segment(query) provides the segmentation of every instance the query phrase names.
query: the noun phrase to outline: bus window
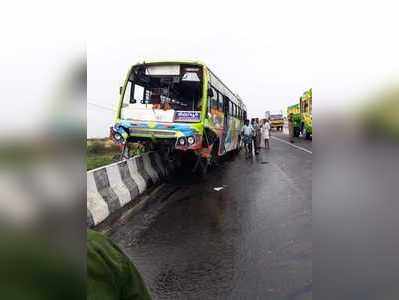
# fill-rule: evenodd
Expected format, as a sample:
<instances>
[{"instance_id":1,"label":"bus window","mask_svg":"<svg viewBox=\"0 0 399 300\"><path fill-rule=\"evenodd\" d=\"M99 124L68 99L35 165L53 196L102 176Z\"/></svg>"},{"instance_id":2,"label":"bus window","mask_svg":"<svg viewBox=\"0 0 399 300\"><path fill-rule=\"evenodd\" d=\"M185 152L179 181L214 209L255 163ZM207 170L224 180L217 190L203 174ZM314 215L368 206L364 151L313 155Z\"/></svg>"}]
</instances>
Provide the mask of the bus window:
<instances>
[{"instance_id":1,"label":"bus window","mask_svg":"<svg viewBox=\"0 0 399 300\"><path fill-rule=\"evenodd\" d=\"M220 112L223 112L223 96L222 94L218 92L218 108Z\"/></svg>"},{"instance_id":2,"label":"bus window","mask_svg":"<svg viewBox=\"0 0 399 300\"><path fill-rule=\"evenodd\" d=\"M133 82L134 88L133 99L130 94L131 103L139 102L147 104L152 104L154 108L158 108L167 110L171 109L183 111L201 111L202 87L202 77L201 68L188 65L167 66L167 68L163 65L150 65L152 66L139 65L133 69L129 76L129 81Z\"/></svg>"},{"instance_id":3,"label":"bus window","mask_svg":"<svg viewBox=\"0 0 399 300\"><path fill-rule=\"evenodd\" d=\"M225 96L223 96L223 111L225 115L228 115L229 106L228 103L229 102L227 97Z\"/></svg>"},{"instance_id":4,"label":"bus window","mask_svg":"<svg viewBox=\"0 0 399 300\"><path fill-rule=\"evenodd\" d=\"M133 98L131 96L130 102L133 103L139 102L139 103L143 102L144 98L144 87L140 85L136 84L135 84L133 89L133 93L132 94L134 95Z\"/></svg>"},{"instance_id":5,"label":"bus window","mask_svg":"<svg viewBox=\"0 0 399 300\"><path fill-rule=\"evenodd\" d=\"M229 111L228 111L230 116L234 115L233 114L233 103L227 98L228 99Z\"/></svg>"},{"instance_id":6,"label":"bus window","mask_svg":"<svg viewBox=\"0 0 399 300\"><path fill-rule=\"evenodd\" d=\"M212 109L217 109L217 91L212 87L211 86L212 94L212 95L208 97L208 112L211 112Z\"/></svg>"},{"instance_id":7,"label":"bus window","mask_svg":"<svg viewBox=\"0 0 399 300\"><path fill-rule=\"evenodd\" d=\"M133 102L133 98L132 96L134 91L132 87L133 87L132 82L130 81L127 82L126 88L123 95L123 104L127 105L129 103L135 103Z\"/></svg>"},{"instance_id":8,"label":"bus window","mask_svg":"<svg viewBox=\"0 0 399 300\"><path fill-rule=\"evenodd\" d=\"M124 92L123 99L123 103L127 105L129 103L134 103L143 101L144 97L144 87L140 85L137 84L133 85L132 81L128 81Z\"/></svg>"},{"instance_id":9,"label":"bus window","mask_svg":"<svg viewBox=\"0 0 399 300\"><path fill-rule=\"evenodd\" d=\"M215 110L217 110L217 106L218 102L217 98L218 93L212 86L213 93L213 97L211 97L211 108Z\"/></svg>"}]
</instances>

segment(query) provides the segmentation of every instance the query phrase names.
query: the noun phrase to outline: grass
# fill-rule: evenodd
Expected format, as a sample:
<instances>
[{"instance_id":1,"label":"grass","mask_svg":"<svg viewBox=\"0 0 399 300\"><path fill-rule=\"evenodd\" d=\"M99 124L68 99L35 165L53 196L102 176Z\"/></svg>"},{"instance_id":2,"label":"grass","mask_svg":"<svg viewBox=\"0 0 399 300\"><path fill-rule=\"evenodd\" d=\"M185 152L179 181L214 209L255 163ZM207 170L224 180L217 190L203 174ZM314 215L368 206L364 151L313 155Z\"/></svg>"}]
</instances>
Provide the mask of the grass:
<instances>
[{"instance_id":1,"label":"grass","mask_svg":"<svg viewBox=\"0 0 399 300\"><path fill-rule=\"evenodd\" d=\"M118 161L120 159L121 149L108 138L101 139L87 139L87 147L86 154L87 152L86 161L86 167L87 171ZM134 156L134 155L143 153L144 150L143 147L137 144L131 143L129 145L129 156Z\"/></svg>"},{"instance_id":2,"label":"grass","mask_svg":"<svg viewBox=\"0 0 399 300\"><path fill-rule=\"evenodd\" d=\"M106 165L110 164L115 161L114 156L115 155L110 155L104 154L106 155L88 155L86 165L87 163L87 171Z\"/></svg>"},{"instance_id":3,"label":"grass","mask_svg":"<svg viewBox=\"0 0 399 300\"><path fill-rule=\"evenodd\" d=\"M86 166L87 170L91 170L102 166L107 165L118 160L120 153L120 148L116 145L109 139L87 139L87 149Z\"/></svg>"}]
</instances>

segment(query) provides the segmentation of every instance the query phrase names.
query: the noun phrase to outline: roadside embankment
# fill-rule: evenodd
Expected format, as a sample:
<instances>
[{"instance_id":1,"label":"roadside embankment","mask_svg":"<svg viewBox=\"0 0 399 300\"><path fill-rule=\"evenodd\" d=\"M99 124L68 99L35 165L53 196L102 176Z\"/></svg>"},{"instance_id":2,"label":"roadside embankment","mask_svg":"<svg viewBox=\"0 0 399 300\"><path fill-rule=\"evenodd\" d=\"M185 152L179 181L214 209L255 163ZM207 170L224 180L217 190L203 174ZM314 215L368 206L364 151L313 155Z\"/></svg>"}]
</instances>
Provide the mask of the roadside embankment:
<instances>
[{"instance_id":1,"label":"roadside embankment","mask_svg":"<svg viewBox=\"0 0 399 300\"><path fill-rule=\"evenodd\" d=\"M129 159L110 164L87 172L87 226L92 227L96 226L107 219L113 214L119 212L127 205L137 205L140 201L140 196L150 188L158 184L173 172L175 168L173 164L163 161L157 152L149 152L135 156Z\"/></svg>"}]
</instances>

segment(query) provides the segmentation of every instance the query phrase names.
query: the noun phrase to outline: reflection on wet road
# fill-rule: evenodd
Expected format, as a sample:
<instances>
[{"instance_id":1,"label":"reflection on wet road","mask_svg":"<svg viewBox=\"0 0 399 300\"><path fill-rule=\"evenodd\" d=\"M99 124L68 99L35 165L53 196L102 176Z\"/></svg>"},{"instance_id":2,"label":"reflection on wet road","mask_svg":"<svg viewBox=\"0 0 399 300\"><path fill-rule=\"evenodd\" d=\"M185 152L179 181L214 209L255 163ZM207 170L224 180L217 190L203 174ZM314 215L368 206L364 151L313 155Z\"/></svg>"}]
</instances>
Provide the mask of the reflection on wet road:
<instances>
[{"instance_id":1,"label":"reflection on wet road","mask_svg":"<svg viewBox=\"0 0 399 300\"><path fill-rule=\"evenodd\" d=\"M312 155L275 140L271 140L271 150L261 150L261 154L252 160L244 160L244 152L226 162L211 172L205 180L200 180L186 174L177 177L165 185L173 192L167 199L151 206L119 227L111 236L123 249L136 264L155 299L312 299L312 238L311 195ZM214 187L225 187L217 192Z\"/></svg>"}]
</instances>

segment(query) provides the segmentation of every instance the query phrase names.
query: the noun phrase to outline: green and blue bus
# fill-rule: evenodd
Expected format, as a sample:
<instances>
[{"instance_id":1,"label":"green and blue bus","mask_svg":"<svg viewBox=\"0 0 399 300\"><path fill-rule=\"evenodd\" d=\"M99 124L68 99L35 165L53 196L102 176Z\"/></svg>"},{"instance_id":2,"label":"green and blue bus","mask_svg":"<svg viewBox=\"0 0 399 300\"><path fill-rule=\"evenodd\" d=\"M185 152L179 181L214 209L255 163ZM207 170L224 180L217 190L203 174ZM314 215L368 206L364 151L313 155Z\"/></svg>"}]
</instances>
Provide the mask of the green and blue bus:
<instances>
[{"instance_id":1,"label":"green and blue bus","mask_svg":"<svg viewBox=\"0 0 399 300\"><path fill-rule=\"evenodd\" d=\"M124 84L120 88L120 97L118 103L115 124L111 129L111 135L116 142L124 146L132 142L148 143L164 147L171 151L188 152L195 154L205 168L213 161L231 151L239 150L240 144L240 132L247 115L246 106L238 95L233 92L202 62L194 61L146 61L134 65L129 69Z\"/></svg>"}]
</instances>

